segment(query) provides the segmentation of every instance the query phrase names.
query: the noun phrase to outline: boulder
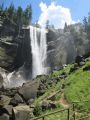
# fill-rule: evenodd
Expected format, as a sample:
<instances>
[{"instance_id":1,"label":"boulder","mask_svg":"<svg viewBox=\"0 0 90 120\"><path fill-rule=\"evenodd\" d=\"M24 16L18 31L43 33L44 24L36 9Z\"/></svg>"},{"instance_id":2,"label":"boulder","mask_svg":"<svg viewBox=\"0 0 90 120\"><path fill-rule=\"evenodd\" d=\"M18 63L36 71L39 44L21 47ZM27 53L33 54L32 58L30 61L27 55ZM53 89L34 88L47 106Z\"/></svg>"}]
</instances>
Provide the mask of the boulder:
<instances>
[{"instance_id":1,"label":"boulder","mask_svg":"<svg viewBox=\"0 0 90 120\"><path fill-rule=\"evenodd\" d=\"M9 115L5 114L4 114L0 116L0 120L9 120Z\"/></svg>"},{"instance_id":2,"label":"boulder","mask_svg":"<svg viewBox=\"0 0 90 120\"><path fill-rule=\"evenodd\" d=\"M41 107L42 105L42 110L52 109L56 108L56 106L55 102L53 102L49 100L45 100L44 102L43 100Z\"/></svg>"},{"instance_id":3,"label":"boulder","mask_svg":"<svg viewBox=\"0 0 90 120\"><path fill-rule=\"evenodd\" d=\"M32 110L28 107L30 106L24 105L20 105L13 108L13 116L15 120L29 120L33 117Z\"/></svg>"},{"instance_id":4,"label":"boulder","mask_svg":"<svg viewBox=\"0 0 90 120\"><path fill-rule=\"evenodd\" d=\"M11 116L12 114L12 109L13 109L12 105L6 105L2 108L2 112L3 110L5 114L6 113Z\"/></svg>"},{"instance_id":5,"label":"boulder","mask_svg":"<svg viewBox=\"0 0 90 120\"><path fill-rule=\"evenodd\" d=\"M11 99L10 104L14 106L18 105L20 103L24 103L23 99L22 98L19 94L15 94L15 96Z\"/></svg>"},{"instance_id":6,"label":"boulder","mask_svg":"<svg viewBox=\"0 0 90 120\"><path fill-rule=\"evenodd\" d=\"M18 92L23 98L26 102L31 99L36 99L34 98L38 95L37 94L39 83L38 81L31 81L29 82L28 82L24 84L23 85L18 91Z\"/></svg>"},{"instance_id":7,"label":"boulder","mask_svg":"<svg viewBox=\"0 0 90 120\"><path fill-rule=\"evenodd\" d=\"M76 55L75 61L78 65L79 66L80 66L80 62L83 62L84 60L83 56L79 55L77 57Z\"/></svg>"},{"instance_id":8,"label":"boulder","mask_svg":"<svg viewBox=\"0 0 90 120\"><path fill-rule=\"evenodd\" d=\"M29 99L27 103L30 105L34 102L34 99L30 99L30 101Z\"/></svg>"},{"instance_id":9,"label":"boulder","mask_svg":"<svg viewBox=\"0 0 90 120\"><path fill-rule=\"evenodd\" d=\"M0 106L9 105L11 98L7 96L3 95L0 95Z\"/></svg>"}]
</instances>

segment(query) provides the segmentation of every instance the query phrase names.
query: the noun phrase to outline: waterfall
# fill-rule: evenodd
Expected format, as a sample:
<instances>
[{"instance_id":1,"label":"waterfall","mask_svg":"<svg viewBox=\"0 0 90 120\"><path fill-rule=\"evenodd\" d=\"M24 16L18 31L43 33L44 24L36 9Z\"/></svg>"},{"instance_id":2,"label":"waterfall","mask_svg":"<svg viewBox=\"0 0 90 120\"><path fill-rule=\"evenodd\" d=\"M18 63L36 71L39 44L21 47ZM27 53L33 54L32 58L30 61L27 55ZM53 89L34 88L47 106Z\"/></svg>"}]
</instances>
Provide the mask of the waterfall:
<instances>
[{"instance_id":1,"label":"waterfall","mask_svg":"<svg viewBox=\"0 0 90 120\"><path fill-rule=\"evenodd\" d=\"M46 62L47 50L46 35L46 31L43 29L38 28L31 26L30 27L30 33L31 45L32 59L32 76L33 78L37 76L37 75L46 74L47 71L45 67Z\"/></svg>"}]
</instances>

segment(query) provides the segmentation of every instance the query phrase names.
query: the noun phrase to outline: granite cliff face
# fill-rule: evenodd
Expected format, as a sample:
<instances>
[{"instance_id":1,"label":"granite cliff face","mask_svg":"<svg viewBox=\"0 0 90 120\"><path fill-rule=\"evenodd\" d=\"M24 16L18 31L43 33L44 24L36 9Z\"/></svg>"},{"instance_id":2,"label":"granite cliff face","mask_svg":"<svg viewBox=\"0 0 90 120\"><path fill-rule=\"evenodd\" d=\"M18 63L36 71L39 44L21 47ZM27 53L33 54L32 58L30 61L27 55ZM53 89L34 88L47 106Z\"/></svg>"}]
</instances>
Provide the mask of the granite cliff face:
<instances>
[{"instance_id":1,"label":"granite cliff face","mask_svg":"<svg viewBox=\"0 0 90 120\"><path fill-rule=\"evenodd\" d=\"M15 39L15 35L16 31L15 33L16 27L12 22L11 23L8 19L4 19L6 20L1 21L0 28L0 67L7 69L11 71L13 68L12 69L14 61L14 60L16 56L17 52L18 45L15 41L14 43Z\"/></svg>"},{"instance_id":2,"label":"granite cliff face","mask_svg":"<svg viewBox=\"0 0 90 120\"><path fill-rule=\"evenodd\" d=\"M8 19L3 19L5 20L0 19L0 67L1 67L9 71L12 71L17 69L23 65L24 64L26 65L24 66L28 69L29 69L32 67L30 67L32 62L31 62L30 43L29 30L24 28L19 31L18 32L17 25ZM29 68L28 67L29 65Z\"/></svg>"},{"instance_id":3,"label":"granite cliff face","mask_svg":"<svg viewBox=\"0 0 90 120\"><path fill-rule=\"evenodd\" d=\"M84 28L82 24L76 24L74 25L68 26L67 30L66 31L61 29L49 29L47 36L48 53L47 61L48 65L52 68L50 69L59 69L60 67L61 66L65 64L72 63L74 62L76 56L79 55L83 55L87 53L86 49L88 44L88 41L87 36L84 30Z\"/></svg>"}]
</instances>

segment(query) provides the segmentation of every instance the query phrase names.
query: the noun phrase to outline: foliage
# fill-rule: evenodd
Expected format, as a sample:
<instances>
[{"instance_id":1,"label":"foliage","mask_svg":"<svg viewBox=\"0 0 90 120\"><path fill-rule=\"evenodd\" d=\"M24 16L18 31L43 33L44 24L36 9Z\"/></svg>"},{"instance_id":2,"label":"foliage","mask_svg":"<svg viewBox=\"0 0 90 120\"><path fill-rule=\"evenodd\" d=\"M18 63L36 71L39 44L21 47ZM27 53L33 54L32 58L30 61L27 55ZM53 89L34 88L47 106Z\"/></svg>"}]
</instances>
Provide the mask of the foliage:
<instances>
[{"instance_id":1,"label":"foliage","mask_svg":"<svg viewBox=\"0 0 90 120\"><path fill-rule=\"evenodd\" d=\"M4 7L3 3L0 7L0 15L2 18L5 17L11 20L18 25L19 28L24 25L29 25L30 22L31 24L32 14L32 9L31 5L28 5L24 11L19 5L17 9L15 8L13 4L11 4L8 8L4 8Z\"/></svg>"},{"instance_id":2,"label":"foliage","mask_svg":"<svg viewBox=\"0 0 90 120\"><path fill-rule=\"evenodd\" d=\"M65 95L67 99L69 102L78 101L85 101L90 100L90 72L89 74L90 71L83 71L83 68L86 66L90 65L90 61L86 63L86 65L81 68L80 68L74 73L70 74L67 78L65 83L66 85L65 91ZM83 102L77 105L80 107L81 106L85 108L88 107L90 107L90 103L83 103Z\"/></svg>"},{"instance_id":3,"label":"foliage","mask_svg":"<svg viewBox=\"0 0 90 120\"><path fill-rule=\"evenodd\" d=\"M64 28L64 32L67 32L68 26L66 22L65 23Z\"/></svg>"},{"instance_id":4,"label":"foliage","mask_svg":"<svg viewBox=\"0 0 90 120\"><path fill-rule=\"evenodd\" d=\"M37 116L41 115L42 111L42 109L39 103L37 102L36 104L33 112L35 116Z\"/></svg>"}]
</instances>

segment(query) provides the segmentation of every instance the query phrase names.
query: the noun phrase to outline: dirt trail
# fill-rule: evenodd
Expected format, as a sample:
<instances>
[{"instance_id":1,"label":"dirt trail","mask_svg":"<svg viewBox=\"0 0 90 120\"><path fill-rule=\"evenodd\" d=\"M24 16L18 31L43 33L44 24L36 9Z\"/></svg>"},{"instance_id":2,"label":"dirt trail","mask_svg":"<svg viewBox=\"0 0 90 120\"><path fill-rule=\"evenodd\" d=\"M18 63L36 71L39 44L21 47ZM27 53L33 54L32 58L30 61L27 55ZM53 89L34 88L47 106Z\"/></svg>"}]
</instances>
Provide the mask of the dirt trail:
<instances>
[{"instance_id":1,"label":"dirt trail","mask_svg":"<svg viewBox=\"0 0 90 120\"><path fill-rule=\"evenodd\" d=\"M62 93L60 101L59 101L61 105L65 108L68 108L69 106L69 105L66 99L65 98L64 93Z\"/></svg>"}]
</instances>

